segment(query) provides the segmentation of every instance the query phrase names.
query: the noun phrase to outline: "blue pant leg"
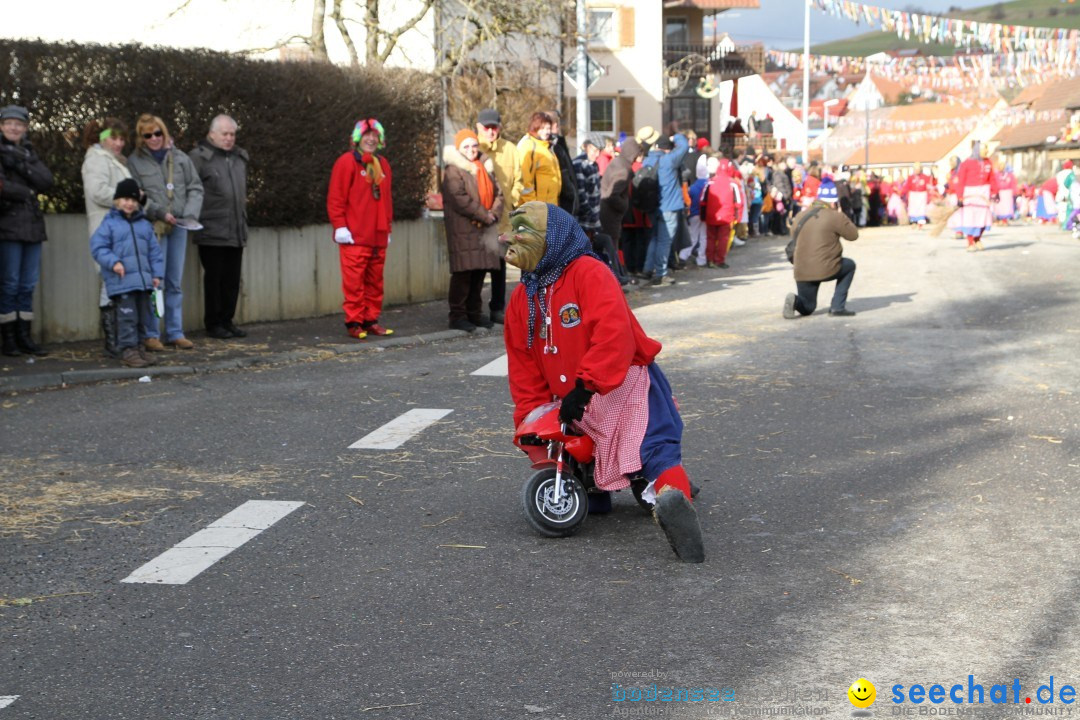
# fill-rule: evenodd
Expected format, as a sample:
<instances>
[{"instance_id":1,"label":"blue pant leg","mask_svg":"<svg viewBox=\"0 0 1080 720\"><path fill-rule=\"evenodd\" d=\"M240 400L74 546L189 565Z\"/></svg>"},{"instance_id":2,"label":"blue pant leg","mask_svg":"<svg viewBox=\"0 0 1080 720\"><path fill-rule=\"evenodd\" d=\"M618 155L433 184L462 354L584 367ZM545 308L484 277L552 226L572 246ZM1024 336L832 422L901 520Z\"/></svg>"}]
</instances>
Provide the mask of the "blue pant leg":
<instances>
[{"instance_id":1,"label":"blue pant leg","mask_svg":"<svg viewBox=\"0 0 1080 720\"><path fill-rule=\"evenodd\" d=\"M655 362L647 367L650 379L650 387L648 395L649 409L649 418L645 435L640 450L643 475L650 480L654 480L667 469L681 464L681 440L683 429L683 422L674 402L671 388L666 377Z\"/></svg>"},{"instance_id":2,"label":"blue pant leg","mask_svg":"<svg viewBox=\"0 0 1080 720\"><path fill-rule=\"evenodd\" d=\"M182 304L183 300L182 282L188 239L186 229L174 226L170 233L162 238L162 249L165 257L164 298L164 318L166 340L173 341L183 336Z\"/></svg>"}]
</instances>

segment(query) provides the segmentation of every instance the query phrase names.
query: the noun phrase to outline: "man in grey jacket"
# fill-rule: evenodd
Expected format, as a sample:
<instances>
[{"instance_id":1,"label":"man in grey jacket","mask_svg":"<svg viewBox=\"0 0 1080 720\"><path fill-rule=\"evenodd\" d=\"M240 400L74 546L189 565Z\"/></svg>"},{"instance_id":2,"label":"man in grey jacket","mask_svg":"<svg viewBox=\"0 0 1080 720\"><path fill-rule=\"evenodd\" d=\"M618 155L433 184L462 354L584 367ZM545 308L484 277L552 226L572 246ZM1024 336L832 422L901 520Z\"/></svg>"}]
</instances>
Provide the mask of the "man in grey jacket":
<instances>
[{"instance_id":1,"label":"man in grey jacket","mask_svg":"<svg viewBox=\"0 0 1080 720\"><path fill-rule=\"evenodd\" d=\"M193 242L198 246L200 260L204 270L204 322L208 337L222 339L246 336L246 332L237 327L233 321L240 289L242 253L247 241L248 230L246 222L246 176L249 157L246 151L236 145L237 123L227 115L219 115L213 120L207 137L189 154L204 188L204 199L199 220L204 227L194 235Z\"/></svg>"}]
</instances>

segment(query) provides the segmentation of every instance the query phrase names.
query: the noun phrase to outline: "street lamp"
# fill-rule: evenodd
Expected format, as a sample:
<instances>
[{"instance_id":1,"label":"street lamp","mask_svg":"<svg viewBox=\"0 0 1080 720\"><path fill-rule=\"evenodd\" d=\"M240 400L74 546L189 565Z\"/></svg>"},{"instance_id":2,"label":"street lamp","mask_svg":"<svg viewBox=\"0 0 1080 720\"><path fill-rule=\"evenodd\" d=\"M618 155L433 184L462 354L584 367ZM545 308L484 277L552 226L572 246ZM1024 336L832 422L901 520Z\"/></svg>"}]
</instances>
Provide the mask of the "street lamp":
<instances>
[{"instance_id":1,"label":"street lamp","mask_svg":"<svg viewBox=\"0 0 1080 720\"><path fill-rule=\"evenodd\" d=\"M827 137L828 127L829 108L839 103L840 99L833 99L827 100L823 103L824 113L824 118L822 143L823 165L827 165Z\"/></svg>"}]
</instances>

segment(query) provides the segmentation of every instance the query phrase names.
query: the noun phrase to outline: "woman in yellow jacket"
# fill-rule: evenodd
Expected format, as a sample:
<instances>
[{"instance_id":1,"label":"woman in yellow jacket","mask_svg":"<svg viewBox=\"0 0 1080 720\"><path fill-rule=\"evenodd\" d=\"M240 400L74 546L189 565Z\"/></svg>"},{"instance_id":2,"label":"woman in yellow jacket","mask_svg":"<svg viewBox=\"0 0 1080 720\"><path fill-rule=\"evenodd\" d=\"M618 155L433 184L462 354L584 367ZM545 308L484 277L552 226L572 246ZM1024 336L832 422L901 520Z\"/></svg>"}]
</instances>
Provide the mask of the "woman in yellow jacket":
<instances>
[{"instance_id":1,"label":"woman in yellow jacket","mask_svg":"<svg viewBox=\"0 0 1080 720\"><path fill-rule=\"evenodd\" d=\"M518 205L531 201L539 201L557 205L561 188L561 173L558 161L548 143L551 133L553 120L546 112L534 112L530 119L528 134L522 137L518 144L518 155L521 171L520 190L515 194L518 198Z\"/></svg>"}]
</instances>

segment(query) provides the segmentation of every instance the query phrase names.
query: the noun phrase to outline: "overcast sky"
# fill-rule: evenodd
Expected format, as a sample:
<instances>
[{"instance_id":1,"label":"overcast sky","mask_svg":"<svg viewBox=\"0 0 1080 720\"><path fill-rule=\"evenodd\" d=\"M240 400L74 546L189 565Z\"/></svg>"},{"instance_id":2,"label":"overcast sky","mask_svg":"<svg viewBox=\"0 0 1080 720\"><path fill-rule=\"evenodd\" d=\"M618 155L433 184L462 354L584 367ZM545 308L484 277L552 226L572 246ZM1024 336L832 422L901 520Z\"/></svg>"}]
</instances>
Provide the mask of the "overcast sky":
<instances>
[{"instance_id":1,"label":"overcast sky","mask_svg":"<svg viewBox=\"0 0 1080 720\"><path fill-rule=\"evenodd\" d=\"M718 28L721 32L728 32L737 43L760 41L770 48L790 50L801 47L803 40L803 6L801 0L760 0L760 10L730 10L717 16ZM816 9L810 9L811 45L842 39L867 32L873 28L863 25L857 25L844 19L828 15ZM867 4L898 10L914 7L941 13L943 9L954 6L966 8L979 7L992 4L991 0L873 0Z\"/></svg>"}]
</instances>

